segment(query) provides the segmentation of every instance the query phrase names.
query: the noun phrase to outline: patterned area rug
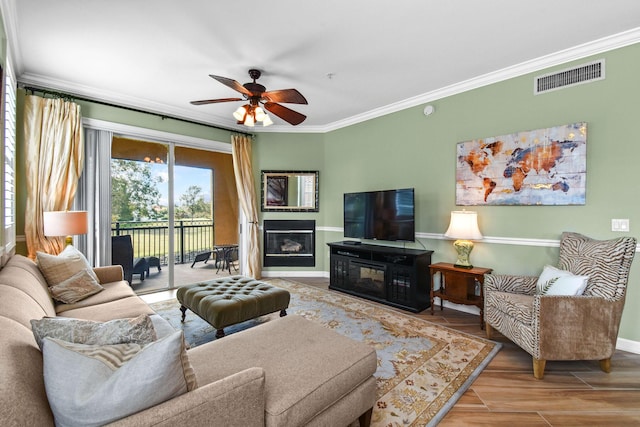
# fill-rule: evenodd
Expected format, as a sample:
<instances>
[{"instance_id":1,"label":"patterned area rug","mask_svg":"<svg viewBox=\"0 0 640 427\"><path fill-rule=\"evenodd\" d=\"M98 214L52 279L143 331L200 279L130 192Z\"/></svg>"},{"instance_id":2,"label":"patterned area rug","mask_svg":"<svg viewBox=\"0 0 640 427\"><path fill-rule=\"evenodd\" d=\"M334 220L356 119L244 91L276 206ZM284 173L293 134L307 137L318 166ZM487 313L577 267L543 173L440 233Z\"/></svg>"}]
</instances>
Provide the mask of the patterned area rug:
<instances>
[{"instance_id":1,"label":"patterned area rug","mask_svg":"<svg viewBox=\"0 0 640 427\"><path fill-rule=\"evenodd\" d=\"M296 314L317 322L344 335L367 343L376 349L378 360L377 378L378 398L372 417L372 426L429 426L436 425L471 384L499 350L500 344L462 333L337 292L329 291L282 279L266 280L274 285L288 290L292 294L288 314ZM162 302L151 304L152 308L178 329L184 329L187 341L193 346L215 339L215 329L188 310L186 322L181 324L179 305L176 300ZM227 335L278 318L278 313L266 316L225 329Z\"/></svg>"}]
</instances>

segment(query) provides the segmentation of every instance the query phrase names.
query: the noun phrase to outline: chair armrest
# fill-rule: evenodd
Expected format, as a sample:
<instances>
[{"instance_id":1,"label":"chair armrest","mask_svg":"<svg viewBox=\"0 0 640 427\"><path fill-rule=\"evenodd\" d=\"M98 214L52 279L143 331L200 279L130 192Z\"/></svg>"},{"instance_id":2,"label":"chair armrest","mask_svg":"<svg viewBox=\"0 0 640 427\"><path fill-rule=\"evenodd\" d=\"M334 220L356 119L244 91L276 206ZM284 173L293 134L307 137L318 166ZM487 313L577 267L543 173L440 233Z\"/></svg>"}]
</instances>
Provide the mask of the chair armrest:
<instances>
[{"instance_id":1,"label":"chair armrest","mask_svg":"<svg viewBox=\"0 0 640 427\"><path fill-rule=\"evenodd\" d=\"M504 292L528 295L534 295L538 277L534 276L497 275L491 274L484 275L484 293L493 291Z\"/></svg>"},{"instance_id":2,"label":"chair armrest","mask_svg":"<svg viewBox=\"0 0 640 427\"><path fill-rule=\"evenodd\" d=\"M145 410L109 424L114 427L145 426L165 426L186 425L190 427L218 425L228 427L243 427L264 426L265 397L264 390L264 370L260 368L250 368L215 382L201 386L194 390Z\"/></svg>"},{"instance_id":3,"label":"chair armrest","mask_svg":"<svg viewBox=\"0 0 640 427\"><path fill-rule=\"evenodd\" d=\"M122 266L118 265L110 265L112 266L94 267L93 269L97 276L101 284L122 281L124 276Z\"/></svg>"},{"instance_id":4,"label":"chair armrest","mask_svg":"<svg viewBox=\"0 0 640 427\"><path fill-rule=\"evenodd\" d=\"M538 330L540 358L547 360L601 360L611 357L614 353L625 299L610 301L599 297L583 296L536 296L534 303L534 311Z\"/></svg>"}]
</instances>

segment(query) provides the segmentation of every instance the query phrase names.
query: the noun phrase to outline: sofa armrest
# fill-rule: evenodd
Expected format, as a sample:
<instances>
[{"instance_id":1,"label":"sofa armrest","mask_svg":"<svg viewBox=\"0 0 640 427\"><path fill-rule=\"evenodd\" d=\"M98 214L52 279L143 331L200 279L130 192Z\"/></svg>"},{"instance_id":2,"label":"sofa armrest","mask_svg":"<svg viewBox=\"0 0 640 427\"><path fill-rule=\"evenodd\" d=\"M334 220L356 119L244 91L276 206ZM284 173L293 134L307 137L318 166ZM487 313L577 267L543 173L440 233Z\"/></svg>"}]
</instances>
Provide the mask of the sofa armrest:
<instances>
[{"instance_id":1,"label":"sofa armrest","mask_svg":"<svg viewBox=\"0 0 640 427\"><path fill-rule=\"evenodd\" d=\"M534 312L540 313L535 316L538 322L539 346L540 358L547 360L599 360L611 357L614 352L624 303L624 299L611 301L599 297L583 296L536 296L534 303Z\"/></svg>"},{"instance_id":2,"label":"sofa armrest","mask_svg":"<svg viewBox=\"0 0 640 427\"><path fill-rule=\"evenodd\" d=\"M493 291L504 292L528 295L534 295L538 278L539 277L533 276L498 275L490 274L484 275L484 291L485 295L489 292Z\"/></svg>"},{"instance_id":3,"label":"sofa armrest","mask_svg":"<svg viewBox=\"0 0 640 427\"><path fill-rule=\"evenodd\" d=\"M112 266L94 267L93 269L97 276L101 284L122 281L124 276L122 266L118 265L110 265Z\"/></svg>"},{"instance_id":4,"label":"sofa armrest","mask_svg":"<svg viewBox=\"0 0 640 427\"><path fill-rule=\"evenodd\" d=\"M163 426L188 425L189 427L219 425L219 426L242 427L264 426L265 418L264 370L260 368L250 368L222 379L199 387L192 391L108 425L116 427L137 426ZM215 365L210 368L215 370Z\"/></svg>"}]
</instances>

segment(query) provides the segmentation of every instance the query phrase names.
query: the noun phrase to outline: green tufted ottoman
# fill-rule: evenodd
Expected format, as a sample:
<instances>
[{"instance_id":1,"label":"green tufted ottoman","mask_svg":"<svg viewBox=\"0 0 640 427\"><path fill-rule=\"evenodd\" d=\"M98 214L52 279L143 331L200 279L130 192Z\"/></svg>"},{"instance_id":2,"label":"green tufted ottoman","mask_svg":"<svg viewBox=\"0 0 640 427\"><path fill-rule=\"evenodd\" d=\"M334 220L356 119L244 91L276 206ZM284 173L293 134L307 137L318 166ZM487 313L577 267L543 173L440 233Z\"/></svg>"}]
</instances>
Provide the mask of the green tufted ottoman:
<instances>
[{"instance_id":1,"label":"green tufted ottoman","mask_svg":"<svg viewBox=\"0 0 640 427\"><path fill-rule=\"evenodd\" d=\"M177 298L181 305L182 321L185 320L186 310L189 309L213 326L216 330L216 338L224 337L224 331L225 327L277 311L280 311L280 316L286 316L286 309L289 305L290 295L288 291L257 280L241 276L231 276L177 288Z\"/></svg>"}]
</instances>

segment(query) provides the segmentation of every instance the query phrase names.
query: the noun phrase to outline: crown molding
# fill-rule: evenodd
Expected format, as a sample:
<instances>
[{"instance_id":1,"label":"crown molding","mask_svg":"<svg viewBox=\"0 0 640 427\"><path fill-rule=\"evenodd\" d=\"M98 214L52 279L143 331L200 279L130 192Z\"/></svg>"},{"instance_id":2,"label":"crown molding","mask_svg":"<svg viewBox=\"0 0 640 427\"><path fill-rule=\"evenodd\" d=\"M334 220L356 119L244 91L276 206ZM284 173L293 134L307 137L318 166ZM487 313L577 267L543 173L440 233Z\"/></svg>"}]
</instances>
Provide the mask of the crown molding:
<instances>
[{"instance_id":1,"label":"crown molding","mask_svg":"<svg viewBox=\"0 0 640 427\"><path fill-rule=\"evenodd\" d=\"M531 60L447 86L442 88L360 114L346 119L334 122L324 126L324 131L328 132L346 127L389 114L482 87L569 62L634 44L640 42L640 26L631 30L606 37Z\"/></svg>"},{"instance_id":2,"label":"crown molding","mask_svg":"<svg viewBox=\"0 0 640 427\"><path fill-rule=\"evenodd\" d=\"M204 125L214 125L246 132L246 127L239 126L236 121L222 117L214 117L210 114L198 113L185 109L135 97L82 85L31 73L25 73L18 77L18 82L20 86L60 92L68 95L80 97L97 102L107 103L126 108L131 108L156 114L170 118L172 117L196 122L200 122Z\"/></svg>"},{"instance_id":3,"label":"crown molding","mask_svg":"<svg viewBox=\"0 0 640 427\"><path fill-rule=\"evenodd\" d=\"M324 125L304 126L293 126L276 125L265 128L255 127L249 129L255 133L326 133L420 105L527 74L640 42L640 26L633 29L570 48L479 76L356 115ZM19 84L55 90L79 96L99 102L107 102L127 108L133 108L158 114L217 126L221 126L234 130L246 132L247 128L226 117L212 115L208 113L195 113L190 110L167 105L151 101L93 88L29 73L23 74L17 73ZM7 18L10 38L15 40L12 18L15 13L9 13ZM18 58L19 52L15 52L16 70L20 70L21 62ZM3 13L9 0L2 0Z\"/></svg>"}]
</instances>

